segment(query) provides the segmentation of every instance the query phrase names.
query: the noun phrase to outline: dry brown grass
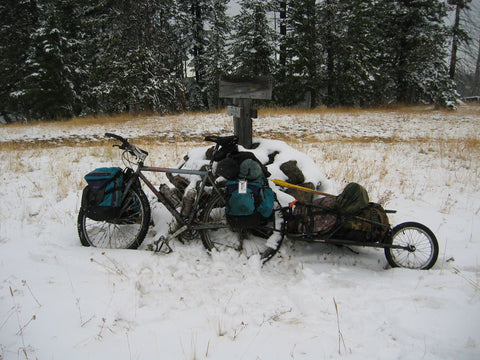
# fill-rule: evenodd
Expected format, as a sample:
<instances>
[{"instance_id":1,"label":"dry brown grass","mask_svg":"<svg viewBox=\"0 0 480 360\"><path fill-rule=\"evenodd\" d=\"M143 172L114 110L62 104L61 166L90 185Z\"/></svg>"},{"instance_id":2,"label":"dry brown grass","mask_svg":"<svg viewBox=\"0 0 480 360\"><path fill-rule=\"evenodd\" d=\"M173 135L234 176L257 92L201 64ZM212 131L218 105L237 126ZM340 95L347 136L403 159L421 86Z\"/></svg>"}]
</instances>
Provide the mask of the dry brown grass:
<instances>
[{"instance_id":1,"label":"dry brown grass","mask_svg":"<svg viewBox=\"0 0 480 360\"><path fill-rule=\"evenodd\" d=\"M432 188L445 189L447 195L448 189L469 188L475 191L480 191L480 184L477 180L480 175L480 139L473 136L465 139L435 139L424 137L416 137L408 139L392 138L382 139L362 137L340 138L320 142L307 139L289 139L289 144L298 150L309 155L328 178L333 180L338 187L330 191L339 192L348 182L357 182L365 186L370 195L370 199L383 205L388 204L393 194L392 189L396 189L403 197L414 200L422 197L426 193L431 192ZM444 206L447 213L451 207L450 200L446 197Z\"/></svg>"},{"instance_id":2,"label":"dry brown grass","mask_svg":"<svg viewBox=\"0 0 480 360\"><path fill-rule=\"evenodd\" d=\"M415 106L399 104L389 105L391 106L361 108L355 107L337 107L329 108L320 106L312 109L308 108L292 107L263 107L258 110L259 116L297 115L310 114L320 114L322 115L329 114L362 115L373 112L382 113L395 113L399 115L413 115L439 113L443 113L447 115L457 114L460 115L480 115L480 104L473 103L465 106L461 106L455 111L443 108L436 108L430 105L421 105Z\"/></svg>"},{"instance_id":3,"label":"dry brown grass","mask_svg":"<svg viewBox=\"0 0 480 360\"><path fill-rule=\"evenodd\" d=\"M398 107L387 109L349 109L345 108L329 109L260 109L260 117L283 115L321 114L325 121L342 122L343 114L350 116L357 114L368 121L368 114L374 111L395 112L395 119L415 120L433 114L434 119L442 119L445 129L457 127L457 120L472 115L468 123L469 135L460 139L453 135L409 134L404 131L402 135L391 134L380 137L350 135L348 130L342 135L333 131L320 138L305 126L298 133L288 128L284 131L279 127L266 127L253 136L281 140L311 157L326 176L338 184L338 191L347 183L353 181L363 184L371 194L371 199L375 201L388 202L392 188L399 189L404 196L413 198L427 191L429 187L466 186L480 191L478 182L480 158L480 136L476 130L476 118L480 116L480 106L471 105L459 108L458 112L436 110L426 107ZM66 196L72 186L79 189L83 186L82 177L77 169L85 165L84 157L94 157L120 166L120 152L111 146L115 141L105 139L102 133L95 137L60 137L47 140L37 139L33 141L16 140L0 142L0 157L6 170L21 173L32 172L32 165L24 159L46 152L52 154L51 149L59 148L54 154L69 153L68 158L56 160L58 166L64 169L55 173L58 178L55 183L60 197ZM206 121L208 113L198 113L173 116L155 117L125 114L109 117L93 117L72 119L67 121L34 124L29 126L40 126L59 127L69 134L76 134L74 129L109 124L114 130L116 125L130 126L127 122L135 120L135 126L170 126L169 135L150 134L130 138L136 145L149 151L148 164L173 167L180 163L187 152L195 147L207 145L203 140L203 134L190 135L182 131L194 121ZM7 125L9 129L24 129L24 125ZM419 181L419 174L424 174L425 180ZM205 133L210 129L205 124Z\"/></svg>"},{"instance_id":4,"label":"dry brown grass","mask_svg":"<svg viewBox=\"0 0 480 360\"><path fill-rule=\"evenodd\" d=\"M76 117L67 119L63 119L56 121L38 121L26 123L15 123L6 125L9 129L16 128L20 128L29 127L34 128L39 126L42 127L56 127L54 128L63 127L88 126L102 124L120 124L131 120L135 118L142 118L148 116L145 114L134 115L129 113L120 113L122 114L108 115L104 115L80 117Z\"/></svg>"},{"instance_id":5,"label":"dry brown grass","mask_svg":"<svg viewBox=\"0 0 480 360\"><path fill-rule=\"evenodd\" d=\"M480 104L471 103L465 106L461 106L455 111L444 109L437 109L429 105L424 105L414 106L397 104L383 107L360 108L352 107L337 107L331 108L323 107L319 107L312 109L307 108L283 107L263 107L258 109L259 116L268 116L314 114L336 114L363 115L372 112L379 112L403 114L406 116L411 115L438 113L443 113L447 115L480 115ZM94 115L83 117L78 117L56 121L49 121L25 123L18 123L3 125L10 129L14 128L33 127L39 126L44 127L80 127L96 125L109 125L122 124L131 120L139 121L150 118L153 116L166 119L175 119L177 115L169 115L161 116L157 114L139 113L140 114L124 113L112 115ZM185 113L185 116L192 117L215 114L225 114L227 109L221 109L214 111L202 111Z\"/></svg>"}]
</instances>

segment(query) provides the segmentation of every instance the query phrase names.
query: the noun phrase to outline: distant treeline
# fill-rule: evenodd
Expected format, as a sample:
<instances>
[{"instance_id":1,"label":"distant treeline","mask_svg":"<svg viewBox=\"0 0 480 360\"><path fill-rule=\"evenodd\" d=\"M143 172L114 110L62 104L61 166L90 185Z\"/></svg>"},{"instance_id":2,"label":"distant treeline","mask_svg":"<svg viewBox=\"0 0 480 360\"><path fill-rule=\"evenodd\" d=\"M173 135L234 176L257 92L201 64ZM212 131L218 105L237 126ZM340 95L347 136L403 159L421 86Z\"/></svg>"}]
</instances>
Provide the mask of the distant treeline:
<instances>
[{"instance_id":1,"label":"distant treeline","mask_svg":"<svg viewBox=\"0 0 480 360\"><path fill-rule=\"evenodd\" d=\"M451 30L444 24L448 9L444 1L436 0L283 0L241 0L239 13L229 16L227 0L2 0L0 4L0 116L7 121L38 119L56 119L81 115L130 111L149 111L159 113L218 108L222 103L218 96L219 77L223 74L250 76L270 75L274 78L273 103L282 106L303 104L307 106L370 106L401 102L406 104L425 102L446 106L456 98L455 83L450 79L447 65Z\"/></svg>"}]
</instances>

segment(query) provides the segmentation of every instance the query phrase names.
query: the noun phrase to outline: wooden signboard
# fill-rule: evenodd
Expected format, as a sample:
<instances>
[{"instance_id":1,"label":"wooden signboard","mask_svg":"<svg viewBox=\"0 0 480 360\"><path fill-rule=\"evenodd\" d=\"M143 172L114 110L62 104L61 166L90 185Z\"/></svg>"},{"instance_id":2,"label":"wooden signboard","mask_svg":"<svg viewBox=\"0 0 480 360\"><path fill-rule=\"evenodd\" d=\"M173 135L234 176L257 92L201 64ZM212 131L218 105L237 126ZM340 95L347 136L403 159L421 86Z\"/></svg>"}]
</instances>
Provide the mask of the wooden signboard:
<instances>
[{"instance_id":1,"label":"wooden signboard","mask_svg":"<svg viewBox=\"0 0 480 360\"><path fill-rule=\"evenodd\" d=\"M239 139L239 143L247 148L251 148L252 144L252 118L256 118L257 114L256 110L252 109L252 103L253 99L268 100L272 99L272 80L270 76L250 78L241 77L223 76L220 80L219 93L219 97L224 98L229 98L233 99L233 106L227 106L227 113L233 117L234 127L234 133Z\"/></svg>"},{"instance_id":2,"label":"wooden signboard","mask_svg":"<svg viewBox=\"0 0 480 360\"><path fill-rule=\"evenodd\" d=\"M269 76L263 76L252 78L231 77L223 76L220 80L219 93L219 97L224 98L249 99L255 99L270 100L272 97L272 78Z\"/></svg>"}]
</instances>

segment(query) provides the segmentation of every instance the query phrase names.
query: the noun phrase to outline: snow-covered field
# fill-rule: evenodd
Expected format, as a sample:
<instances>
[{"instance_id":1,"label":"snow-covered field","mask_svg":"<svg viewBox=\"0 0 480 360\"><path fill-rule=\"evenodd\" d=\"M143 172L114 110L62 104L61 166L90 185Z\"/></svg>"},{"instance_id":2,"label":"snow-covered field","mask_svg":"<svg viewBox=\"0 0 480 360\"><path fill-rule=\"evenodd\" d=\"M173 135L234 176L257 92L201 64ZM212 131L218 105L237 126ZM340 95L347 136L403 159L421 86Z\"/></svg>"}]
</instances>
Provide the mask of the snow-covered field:
<instances>
[{"instance_id":1,"label":"snow-covered field","mask_svg":"<svg viewBox=\"0 0 480 360\"><path fill-rule=\"evenodd\" d=\"M173 241L174 252L167 255L146 251L147 245L155 240L154 233L167 231L171 217L159 204L152 203L155 226L139 250L109 250L81 247L75 228L84 174L99 166L121 166L120 153L102 138L106 130L123 135L150 152L148 163L159 166L176 166L190 149L208 145L200 140L206 134L232 134L232 119L225 114L144 117L136 121L109 122L104 125L70 123L0 127L0 359L339 359L480 359L480 154L480 108L466 105L451 113L422 108L405 111L328 111L309 113L262 114L254 123L255 137L280 140L314 160L316 168L306 170L308 177L321 175L325 191L337 193L351 180L365 185L372 199L399 211L390 217L392 224L415 220L430 227L438 238L441 253L432 271L389 269L382 250L359 248L352 249L285 241L278 254L262 268L257 258L246 259L233 252L209 256L199 241L185 244Z\"/></svg>"}]
</instances>

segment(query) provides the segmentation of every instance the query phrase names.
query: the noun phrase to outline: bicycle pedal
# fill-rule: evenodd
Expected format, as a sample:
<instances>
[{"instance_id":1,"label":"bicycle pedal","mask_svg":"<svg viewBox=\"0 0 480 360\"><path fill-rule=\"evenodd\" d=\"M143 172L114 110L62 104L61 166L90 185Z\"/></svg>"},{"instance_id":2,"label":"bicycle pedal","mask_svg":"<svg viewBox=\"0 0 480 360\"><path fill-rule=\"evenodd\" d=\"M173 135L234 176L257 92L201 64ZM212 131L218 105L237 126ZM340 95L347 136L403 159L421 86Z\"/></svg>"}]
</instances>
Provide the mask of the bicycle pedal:
<instances>
[{"instance_id":1,"label":"bicycle pedal","mask_svg":"<svg viewBox=\"0 0 480 360\"><path fill-rule=\"evenodd\" d=\"M161 236L159 239L154 242L155 248L154 252L163 252L167 254L168 254L174 251L173 250L168 243L168 242L164 236ZM165 248L165 249L162 248L166 247Z\"/></svg>"}]
</instances>

